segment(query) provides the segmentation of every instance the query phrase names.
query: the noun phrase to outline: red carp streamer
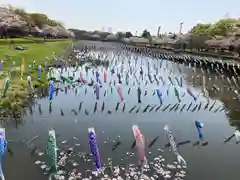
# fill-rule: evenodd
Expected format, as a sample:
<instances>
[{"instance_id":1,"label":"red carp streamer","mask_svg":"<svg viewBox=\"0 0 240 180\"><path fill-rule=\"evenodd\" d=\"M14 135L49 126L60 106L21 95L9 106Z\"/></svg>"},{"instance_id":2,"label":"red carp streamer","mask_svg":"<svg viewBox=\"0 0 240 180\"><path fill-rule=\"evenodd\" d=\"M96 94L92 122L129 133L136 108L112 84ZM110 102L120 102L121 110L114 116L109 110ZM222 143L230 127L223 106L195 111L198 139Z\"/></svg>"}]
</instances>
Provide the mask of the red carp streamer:
<instances>
[{"instance_id":1,"label":"red carp streamer","mask_svg":"<svg viewBox=\"0 0 240 180\"><path fill-rule=\"evenodd\" d=\"M104 72L104 83L108 82L107 81L107 74L105 70Z\"/></svg>"},{"instance_id":2,"label":"red carp streamer","mask_svg":"<svg viewBox=\"0 0 240 180\"><path fill-rule=\"evenodd\" d=\"M118 85L117 90L118 94L120 98L121 102L125 102L124 101L122 90L122 87L121 89L120 85Z\"/></svg>"},{"instance_id":3,"label":"red carp streamer","mask_svg":"<svg viewBox=\"0 0 240 180\"><path fill-rule=\"evenodd\" d=\"M81 71L80 74L80 82L84 84L88 83L87 82L84 78L83 74L82 73Z\"/></svg>"},{"instance_id":4,"label":"red carp streamer","mask_svg":"<svg viewBox=\"0 0 240 180\"><path fill-rule=\"evenodd\" d=\"M138 152L139 159L142 165L147 165L147 160L145 152L145 141L144 137L141 132L138 126L137 125L133 125L132 127L134 138L135 136L137 150Z\"/></svg>"}]
</instances>

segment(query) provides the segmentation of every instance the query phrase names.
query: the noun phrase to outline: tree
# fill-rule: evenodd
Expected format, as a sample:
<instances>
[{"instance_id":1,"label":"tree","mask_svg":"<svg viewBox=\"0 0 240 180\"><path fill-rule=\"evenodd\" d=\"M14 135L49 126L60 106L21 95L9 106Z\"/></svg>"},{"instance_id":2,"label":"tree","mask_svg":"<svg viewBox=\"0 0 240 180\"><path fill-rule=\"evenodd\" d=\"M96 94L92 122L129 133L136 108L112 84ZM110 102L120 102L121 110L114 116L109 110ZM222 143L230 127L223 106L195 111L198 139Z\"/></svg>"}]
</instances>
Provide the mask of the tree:
<instances>
[{"instance_id":1,"label":"tree","mask_svg":"<svg viewBox=\"0 0 240 180\"><path fill-rule=\"evenodd\" d=\"M20 16L26 16L27 15L26 11L22 8L16 8L15 7L14 12Z\"/></svg>"},{"instance_id":2,"label":"tree","mask_svg":"<svg viewBox=\"0 0 240 180\"><path fill-rule=\"evenodd\" d=\"M48 17L47 15L38 13L33 13L29 14L29 15L34 23L34 24L40 28L41 28L45 25L54 26L60 25L61 24L57 21L53 20L49 18Z\"/></svg>"},{"instance_id":3,"label":"tree","mask_svg":"<svg viewBox=\"0 0 240 180\"><path fill-rule=\"evenodd\" d=\"M0 37L1 39L6 38L7 38L7 28L5 27L0 27Z\"/></svg>"},{"instance_id":4,"label":"tree","mask_svg":"<svg viewBox=\"0 0 240 180\"><path fill-rule=\"evenodd\" d=\"M58 21L53 20L49 19L47 19L46 22L47 25L52 26L58 26L59 25Z\"/></svg>"},{"instance_id":5,"label":"tree","mask_svg":"<svg viewBox=\"0 0 240 180\"><path fill-rule=\"evenodd\" d=\"M210 40L212 38L209 33L205 32L207 33L195 34L191 34L189 44L189 48L192 49L192 48L197 49L205 49L206 46L205 42L206 40Z\"/></svg>"},{"instance_id":6,"label":"tree","mask_svg":"<svg viewBox=\"0 0 240 180\"><path fill-rule=\"evenodd\" d=\"M3 7L6 8L11 11L14 11L16 9L10 4L8 4Z\"/></svg>"},{"instance_id":7,"label":"tree","mask_svg":"<svg viewBox=\"0 0 240 180\"><path fill-rule=\"evenodd\" d=\"M116 35L119 40L125 38L126 36L126 34L122 32L117 32L117 34Z\"/></svg>"},{"instance_id":8,"label":"tree","mask_svg":"<svg viewBox=\"0 0 240 180\"><path fill-rule=\"evenodd\" d=\"M230 19L222 19L217 22L211 26L210 26L209 30L211 35L214 36L226 36L229 34L227 33L232 33L234 30L234 23L238 22L236 21L238 20L234 19L228 18Z\"/></svg>"},{"instance_id":9,"label":"tree","mask_svg":"<svg viewBox=\"0 0 240 180\"><path fill-rule=\"evenodd\" d=\"M39 27L40 28L41 28L46 24L51 24L51 21L50 23L48 17L44 14L35 13L31 13L30 16L32 19L35 25Z\"/></svg>"},{"instance_id":10,"label":"tree","mask_svg":"<svg viewBox=\"0 0 240 180\"><path fill-rule=\"evenodd\" d=\"M59 26L64 27L65 27L65 26L64 22L57 20L59 21L55 21Z\"/></svg>"},{"instance_id":11,"label":"tree","mask_svg":"<svg viewBox=\"0 0 240 180\"><path fill-rule=\"evenodd\" d=\"M125 36L127 37L125 38L129 38L133 36L131 32L129 30L128 32L126 32Z\"/></svg>"},{"instance_id":12,"label":"tree","mask_svg":"<svg viewBox=\"0 0 240 180\"><path fill-rule=\"evenodd\" d=\"M197 36L202 34L206 34L209 33L209 30L212 25L210 24L198 24L192 28L191 31L192 34Z\"/></svg>"},{"instance_id":13,"label":"tree","mask_svg":"<svg viewBox=\"0 0 240 180\"><path fill-rule=\"evenodd\" d=\"M75 37L75 39L86 39L90 36L88 32L84 30L73 29L69 29L70 31L74 33Z\"/></svg>"},{"instance_id":14,"label":"tree","mask_svg":"<svg viewBox=\"0 0 240 180\"><path fill-rule=\"evenodd\" d=\"M151 35L149 31L146 30L148 29L145 29L142 34L142 37L148 39L152 36Z\"/></svg>"},{"instance_id":15,"label":"tree","mask_svg":"<svg viewBox=\"0 0 240 180\"><path fill-rule=\"evenodd\" d=\"M172 39L174 39L174 41L177 37L178 36L174 33L172 33L170 32L168 36Z\"/></svg>"},{"instance_id":16,"label":"tree","mask_svg":"<svg viewBox=\"0 0 240 180\"><path fill-rule=\"evenodd\" d=\"M232 33L234 32L236 28L235 25L239 20L237 19L227 18L229 19L222 19L217 22L214 24L198 24L192 28L191 33L193 33L195 35L204 34L208 34L212 36L226 36L230 33Z\"/></svg>"}]
</instances>

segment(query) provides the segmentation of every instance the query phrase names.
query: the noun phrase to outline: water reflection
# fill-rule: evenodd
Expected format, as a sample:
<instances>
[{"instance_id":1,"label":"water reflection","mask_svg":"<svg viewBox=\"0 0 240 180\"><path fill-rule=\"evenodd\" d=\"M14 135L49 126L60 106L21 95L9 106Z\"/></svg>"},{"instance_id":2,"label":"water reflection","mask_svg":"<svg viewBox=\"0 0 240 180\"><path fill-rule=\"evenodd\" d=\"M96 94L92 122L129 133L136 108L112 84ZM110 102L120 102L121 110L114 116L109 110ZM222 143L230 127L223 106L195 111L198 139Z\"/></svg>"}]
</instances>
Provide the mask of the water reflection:
<instances>
[{"instance_id":1,"label":"water reflection","mask_svg":"<svg viewBox=\"0 0 240 180\"><path fill-rule=\"evenodd\" d=\"M167 123L176 138L177 143L187 141L196 142L198 138L194 123L195 119L204 122L204 135L209 142L209 146L193 146L191 142L178 148L188 165L187 179L207 179L211 176L217 179L237 179L239 162L236 156L240 149L234 144L224 144L224 139L233 133L233 129L229 127L225 111L218 111L214 113L216 108L224 106L228 107L227 116L232 112L234 94L229 91L227 81L199 69L190 68L172 62L157 60L135 55L131 62L134 65L132 71L137 71L136 76L131 75L127 86L125 79L129 69L126 57L122 64L122 59L111 52L105 53L100 52L104 57L104 63L99 60L83 61L78 70L74 67L69 67L61 73L61 69L54 69L53 73L56 81L61 81L61 76L68 77L77 82L81 71L86 80L95 79L95 68L99 69L102 86L100 93L100 99L95 110L96 95L92 86L77 84L73 86L69 84L59 84L60 91L56 91L53 103L49 106L48 93L48 88L40 91L46 98L39 99L33 109L33 113L24 117L25 126L19 126L17 130L12 128L8 124L7 137L13 141L27 142L32 137L40 135L33 143L39 152L44 152L48 129L53 127L56 131L59 149L67 151L71 146L76 151L88 152L87 127L95 127L102 159L106 164L111 157L113 165L137 163L137 157L131 153L131 145L134 140L131 128L132 124L138 124L148 143L159 135L158 141L147 149L147 157L150 161L159 155L163 156L169 164L177 158L166 147L167 141L163 128ZM23 143L10 142L9 146L17 152L15 157L7 157L4 169L5 174L8 179L42 179L46 178L38 167L33 164L39 158L38 154L31 159L30 154L32 150ZM120 103L117 111L116 104L121 101L114 81L118 82L117 72L122 74L123 83L121 86L125 103L125 108L123 112L124 103ZM83 162L81 158L75 156L73 160L82 166L73 167L78 171L92 169L91 162ZM163 105L156 111L159 104L159 99L155 93L156 88L161 88ZM148 70L152 75L156 73L160 84L151 83L147 74ZM137 88L137 82L139 80L142 93L142 103L138 103ZM170 85L170 76L181 97L181 101L178 105L178 100L175 94L174 86ZM185 92L188 86L197 97L197 103ZM215 101L214 111L204 110L206 103L210 102L209 109ZM116 150L112 151L113 146L119 137L122 143ZM103 83L103 73L107 68L107 83ZM179 86L174 77L178 79L183 78L183 87ZM140 78L139 72L141 65L145 74ZM186 110L192 101L191 112ZM143 112L147 105L151 106L144 114ZM213 90L214 83L220 90ZM204 83L208 93L202 89ZM137 107L130 114L129 111L135 106ZM73 169L71 163L66 169ZM228 119L236 126L237 122ZM115 75L111 72L115 66ZM162 111L169 104L169 109ZM173 110L179 105L177 112ZM40 161L45 161L42 155ZM101 109L104 102L104 110ZM181 110L185 103L185 109ZM96 52L95 58L99 57ZM149 110L154 106L153 111ZM158 150L163 149L164 153ZM193 113L193 108L197 109ZM201 102L201 108L198 107Z\"/></svg>"},{"instance_id":2,"label":"water reflection","mask_svg":"<svg viewBox=\"0 0 240 180\"><path fill-rule=\"evenodd\" d=\"M236 97L236 93L234 93L235 89L239 91L239 78L237 77L233 77L235 78L237 83L235 84L233 80L232 81L232 76L227 76L223 74L211 73L209 73L199 68L195 68L197 69L187 69L187 76L188 84L197 87L195 88L199 88L203 91L203 82L210 98L218 100L222 102L227 109L226 114L228 118L230 125L235 126L238 130L239 128L240 122L238 116L239 118L240 113L239 106L239 102Z\"/></svg>"}]
</instances>

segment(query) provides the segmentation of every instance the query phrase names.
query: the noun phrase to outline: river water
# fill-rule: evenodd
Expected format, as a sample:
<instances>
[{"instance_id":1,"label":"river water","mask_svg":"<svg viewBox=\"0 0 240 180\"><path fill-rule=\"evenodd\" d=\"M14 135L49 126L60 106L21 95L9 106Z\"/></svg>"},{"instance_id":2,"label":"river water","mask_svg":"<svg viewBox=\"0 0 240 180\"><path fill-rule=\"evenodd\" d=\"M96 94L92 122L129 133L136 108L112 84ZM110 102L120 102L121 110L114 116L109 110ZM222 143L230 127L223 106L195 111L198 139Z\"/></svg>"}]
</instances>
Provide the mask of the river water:
<instances>
[{"instance_id":1,"label":"river water","mask_svg":"<svg viewBox=\"0 0 240 180\"><path fill-rule=\"evenodd\" d=\"M149 161L157 154L163 155L167 162L171 162L176 159L172 152L168 150L165 146L168 142L164 129L164 125L168 125L176 140L176 142L189 140L192 142L178 148L181 155L187 162L186 177L183 179L192 180L214 179L221 180L233 180L238 179L239 173L240 157L239 153L240 147L234 139L225 145L224 140L236 130L238 123L239 114L237 101L234 98L234 93L230 90L224 75L222 79L219 75L197 69L190 68L186 66L163 60L162 68L160 68L160 60L155 60L145 57L138 57L137 66L138 70L142 61L143 65L143 70L147 73L147 60L152 68L154 65L159 68L159 73L165 81L165 85L159 84L164 93L163 98L164 105L177 103L177 99L174 93L173 87L169 87L169 95L166 94L169 82L168 77L184 77L183 87L177 87L181 95L186 91L186 87L190 87L194 94L199 94L196 104L202 102L202 106L201 110L193 112L184 110L183 112L165 110L167 111L150 112L142 113L142 109L148 104L152 105L160 103L156 95L152 95L157 86L155 83L145 85L146 77L141 81L142 97L142 104L137 104L137 93L136 86L132 85L134 78L130 78L129 85L124 84L121 86L123 90L123 95L126 105L126 109L122 113L122 104L117 112L115 112L116 103L119 102L119 97L115 86L113 86L113 94L110 93L110 89L108 84L104 84L100 91L100 98L97 112L93 114L93 109L96 99L92 87L83 86L77 88L77 95L74 88L70 88L67 93L61 92L55 97L52 106L52 111L49 115L49 99L43 99L37 100L42 107L43 114L41 116L38 111L38 106L35 107L33 115L27 115L24 119L24 124L17 127L10 123L6 124L9 146L14 152L13 156L7 154L4 161L4 173L7 180L31 179L38 180L47 179L40 167L34 163L39 158L37 155L31 156L31 149L24 143L33 136L40 135L37 139L31 142L43 153L49 129L54 128L57 135L58 146L63 149L67 149L73 146L73 144L81 144L77 147L82 151L88 151L88 140L87 136L89 127L94 127L96 131L102 159L106 162L109 157L113 159L113 165L128 163L137 163L137 157L135 156L126 158L126 153L131 151L131 145L134 140L132 133L132 125L137 124L148 141L148 142L157 136L160 136L157 142L150 148L146 150ZM204 123L203 133L205 138L209 143L207 146L193 146L194 142L198 141L197 131L194 123L196 119ZM203 76L206 80L206 87L209 91L209 97L211 105L216 100L216 104L212 111L202 109L207 102L207 98L203 96L201 87ZM115 141L118 137L119 135L122 143L113 153L112 148L113 143L104 143L109 136ZM183 104L195 103L189 95L185 95L182 99L180 108ZM87 76L84 70L79 69L76 73L77 77L81 70L84 74L86 79L95 78L90 69ZM70 111L78 108L80 101L83 101L81 112L75 115ZM129 113L129 110L135 105L142 108L139 113ZM214 113L214 110L221 105L228 107L227 111L218 112ZM63 76L72 75L74 69L69 67L68 72L63 72ZM108 81L116 79L116 75L111 76L109 68L108 70ZM92 165L81 163L78 168L85 169ZM98 67L103 83L103 71L104 67ZM219 92L212 91L213 84L220 88ZM105 103L105 111L101 112L101 107L103 100ZM63 117L60 113L60 107L65 112ZM103 96L104 89L107 89L107 96ZM133 87L129 95L128 92L128 87ZM112 110L112 114L107 114L107 110ZM89 116L84 113L85 110L89 111ZM163 149L164 153L158 151L159 148ZM58 72L56 70L56 78L59 78ZM67 143L60 143L66 139ZM124 66L127 70L127 61ZM148 95L143 95L146 90ZM87 92L85 96L85 88L87 88Z\"/></svg>"}]
</instances>

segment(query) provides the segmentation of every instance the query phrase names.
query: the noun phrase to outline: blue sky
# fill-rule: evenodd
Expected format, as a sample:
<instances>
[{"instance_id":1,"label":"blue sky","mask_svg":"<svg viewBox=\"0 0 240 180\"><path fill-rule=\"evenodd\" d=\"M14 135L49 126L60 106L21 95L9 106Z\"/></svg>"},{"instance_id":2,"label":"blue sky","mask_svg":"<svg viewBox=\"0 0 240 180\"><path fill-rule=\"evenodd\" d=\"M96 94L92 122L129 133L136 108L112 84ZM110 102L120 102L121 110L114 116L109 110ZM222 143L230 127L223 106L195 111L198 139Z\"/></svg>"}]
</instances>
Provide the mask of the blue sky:
<instances>
[{"instance_id":1,"label":"blue sky","mask_svg":"<svg viewBox=\"0 0 240 180\"><path fill-rule=\"evenodd\" d=\"M190 0L183 0L179 1L175 0L170 0L166 1L160 0L66 0L7 0L0 0L0 4L9 4L23 8L27 11L32 12L46 13L50 17L54 19L61 20L67 28L74 28L90 30L102 30L102 26L107 31L111 26L113 32L122 31L141 32L145 29L148 29L152 34L156 34L157 27L161 26L161 32L179 32L179 26L180 22L184 22L183 27L183 32L186 32L198 22L210 23L222 18L227 14L231 17L240 17L240 1L238 0L219 1L215 0L202 0L198 1Z\"/></svg>"}]
</instances>

